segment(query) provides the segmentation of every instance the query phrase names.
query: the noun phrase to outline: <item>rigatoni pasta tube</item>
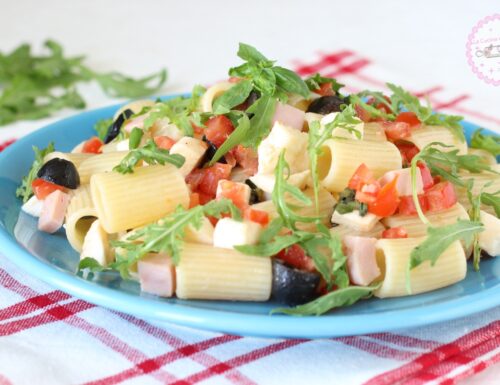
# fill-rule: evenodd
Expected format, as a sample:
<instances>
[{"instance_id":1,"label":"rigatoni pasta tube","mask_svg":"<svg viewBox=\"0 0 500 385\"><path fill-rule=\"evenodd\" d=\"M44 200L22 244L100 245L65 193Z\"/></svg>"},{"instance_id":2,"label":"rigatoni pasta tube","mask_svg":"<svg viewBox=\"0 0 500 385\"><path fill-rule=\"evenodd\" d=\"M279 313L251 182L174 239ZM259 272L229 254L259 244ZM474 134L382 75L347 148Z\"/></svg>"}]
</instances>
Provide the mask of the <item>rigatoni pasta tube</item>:
<instances>
[{"instance_id":1,"label":"rigatoni pasta tube","mask_svg":"<svg viewBox=\"0 0 500 385\"><path fill-rule=\"evenodd\" d=\"M320 187L318 198L318 210L316 213L316 207L314 203L314 193L312 189L308 189L304 191L304 194L310 198L313 202L311 205L307 206L293 198L287 198L286 201L291 204L297 207L297 214L308 217L313 217L320 216L323 224L328 224L333 212L333 208L336 203L336 201L330 192ZM251 205L253 209L265 211L268 213L271 219L277 218L278 214L276 208L271 200L270 200ZM316 231L316 225L313 223L304 223L300 222L296 224L300 230L309 231Z\"/></svg>"},{"instance_id":2,"label":"rigatoni pasta tube","mask_svg":"<svg viewBox=\"0 0 500 385\"><path fill-rule=\"evenodd\" d=\"M500 175L494 174L489 172L475 173L460 172L460 177L464 182L472 178L474 182L471 195L476 196L482 191L489 193L494 193L500 190ZM468 210L471 206L470 202L468 198L467 191L465 188L457 187L456 189L458 201ZM481 209L493 215L496 215L493 207L482 204ZM492 166L493 169L500 172L500 168L497 166Z\"/></svg>"},{"instance_id":3,"label":"rigatoni pasta tube","mask_svg":"<svg viewBox=\"0 0 500 385\"><path fill-rule=\"evenodd\" d=\"M364 131L363 140L366 141L383 141L381 142L387 141L387 138L384 129L381 124L375 122L372 122L368 123L364 123Z\"/></svg>"},{"instance_id":4,"label":"rigatoni pasta tube","mask_svg":"<svg viewBox=\"0 0 500 385\"><path fill-rule=\"evenodd\" d=\"M176 269L176 277L177 283L176 294L178 298L187 299L230 300L251 301L267 301L270 297L272 282L272 267L270 258L249 256L232 249L217 248L209 245L184 243L182 250L180 261Z\"/></svg>"},{"instance_id":5,"label":"rigatoni pasta tube","mask_svg":"<svg viewBox=\"0 0 500 385\"><path fill-rule=\"evenodd\" d=\"M355 230L352 228L341 224L331 228L329 232L333 235L337 235L342 238L348 235L353 236L380 238L385 228L380 222L377 222L371 230L367 231L363 231Z\"/></svg>"},{"instance_id":6,"label":"rigatoni pasta tube","mask_svg":"<svg viewBox=\"0 0 500 385\"><path fill-rule=\"evenodd\" d=\"M398 227L403 227L407 232L409 237L420 237L426 235L428 226L424 223L421 220L417 215L406 215L396 214L382 219L382 223L389 228ZM454 224L459 219L469 220L469 216L464 207L458 203L447 209L436 212L427 212L425 215L433 227L439 227Z\"/></svg>"},{"instance_id":7,"label":"rigatoni pasta tube","mask_svg":"<svg viewBox=\"0 0 500 385\"><path fill-rule=\"evenodd\" d=\"M329 139L321 146L322 154L318 159L318 175L323 186L328 190L332 192L340 192L345 189L350 179L358 167L363 163L367 165L370 170L372 170L376 178L382 176L385 172L402 168L402 159L399 151L393 143L380 141L362 141L334 139Z\"/></svg>"},{"instance_id":8,"label":"rigatoni pasta tube","mask_svg":"<svg viewBox=\"0 0 500 385\"><path fill-rule=\"evenodd\" d=\"M449 128L438 126L431 126L423 125L419 128L413 129L410 137L405 139L413 143L421 150L427 145L433 142L439 142L454 147L459 150L459 154L467 154L467 143L457 138ZM437 147L443 151L449 151L453 149L444 149Z\"/></svg>"},{"instance_id":9,"label":"rigatoni pasta tube","mask_svg":"<svg viewBox=\"0 0 500 385\"><path fill-rule=\"evenodd\" d=\"M67 209L65 223L66 235L71 246L80 253L82 250L83 242L86 234L94 220L97 220L97 212L94 206L91 195L89 185L82 185L72 193L72 197Z\"/></svg>"},{"instance_id":10,"label":"rigatoni pasta tube","mask_svg":"<svg viewBox=\"0 0 500 385\"><path fill-rule=\"evenodd\" d=\"M382 286L375 292L375 296L382 298L404 296L409 294L406 288L407 268L412 250L424 241L425 237L418 238L396 239L381 239L377 241L376 246L378 263L384 273ZM465 278L466 272L466 259L464 251L459 241L455 241L439 256L435 264L431 266L430 261L426 261L421 264L410 271L411 294L416 294L430 291L451 285Z\"/></svg>"},{"instance_id":11,"label":"rigatoni pasta tube","mask_svg":"<svg viewBox=\"0 0 500 385\"><path fill-rule=\"evenodd\" d=\"M92 175L90 183L92 198L103 227L109 234L138 227L156 221L171 212L179 205L187 209L189 202L189 191L183 177L175 166L167 164L163 166L157 165L136 168L132 174L122 174L115 172L101 173Z\"/></svg>"},{"instance_id":12,"label":"rigatoni pasta tube","mask_svg":"<svg viewBox=\"0 0 500 385\"><path fill-rule=\"evenodd\" d=\"M90 177L94 174L112 171L113 168L119 164L128 153L128 151L119 151L115 152L109 152L96 155L90 158L85 160L77 167L80 178L80 184L86 184L90 182Z\"/></svg>"},{"instance_id":13,"label":"rigatoni pasta tube","mask_svg":"<svg viewBox=\"0 0 500 385\"><path fill-rule=\"evenodd\" d=\"M81 164L82 162L94 156L95 156L95 154L85 153L65 153L57 151L53 151L55 152L48 153L44 158L43 162L46 163L50 160L57 158L67 160L73 163L77 169Z\"/></svg>"}]
</instances>

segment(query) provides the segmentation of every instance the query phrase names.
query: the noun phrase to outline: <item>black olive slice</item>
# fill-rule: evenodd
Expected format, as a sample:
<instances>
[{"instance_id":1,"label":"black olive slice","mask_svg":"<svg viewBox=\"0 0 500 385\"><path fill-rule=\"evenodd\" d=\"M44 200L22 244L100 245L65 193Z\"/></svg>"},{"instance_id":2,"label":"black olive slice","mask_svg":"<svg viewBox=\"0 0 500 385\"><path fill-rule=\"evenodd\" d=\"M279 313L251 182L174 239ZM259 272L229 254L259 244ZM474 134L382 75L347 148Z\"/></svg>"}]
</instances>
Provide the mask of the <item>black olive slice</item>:
<instances>
[{"instance_id":1,"label":"black olive slice","mask_svg":"<svg viewBox=\"0 0 500 385\"><path fill-rule=\"evenodd\" d=\"M127 109L123 111L109 127L105 137L104 139L104 143L106 144L110 142L118 136L120 132L122 126L124 122L128 119L134 114L132 110L128 109Z\"/></svg>"},{"instance_id":2,"label":"black olive slice","mask_svg":"<svg viewBox=\"0 0 500 385\"><path fill-rule=\"evenodd\" d=\"M216 145L214 144L204 136L203 135L202 140L207 143L208 147L202 158L200 162L201 165L204 165L211 161L217 150L218 149ZM224 156L223 156L216 162L226 164L227 162Z\"/></svg>"},{"instance_id":3,"label":"black olive slice","mask_svg":"<svg viewBox=\"0 0 500 385\"><path fill-rule=\"evenodd\" d=\"M264 200L264 194L263 190L259 188L249 179L246 179L244 183L248 185L250 187L251 191L250 199L249 204L253 204L261 202Z\"/></svg>"},{"instance_id":4,"label":"black olive slice","mask_svg":"<svg viewBox=\"0 0 500 385\"><path fill-rule=\"evenodd\" d=\"M302 304L310 301L317 297L316 289L320 281L320 276L316 273L303 271L287 266L280 261L275 259L273 262L273 272L272 293L271 291L272 298L278 302L291 306Z\"/></svg>"},{"instance_id":5,"label":"black olive slice","mask_svg":"<svg viewBox=\"0 0 500 385\"><path fill-rule=\"evenodd\" d=\"M349 104L347 98L343 98L335 95L330 96L323 96L316 99L308 106L307 112L311 112L320 114L325 115L334 112L341 112L341 105Z\"/></svg>"},{"instance_id":6,"label":"black olive slice","mask_svg":"<svg viewBox=\"0 0 500 385\"><path fill-rule=\"evenodd\" d=\"M70 189L75 189L79 186L80 182L80 178L77 170L74 164L67 160L59 158L54 158L45 163L40 169L37 174L37 177L58 185L66 187Z\"/></svg>"}]
</instances>

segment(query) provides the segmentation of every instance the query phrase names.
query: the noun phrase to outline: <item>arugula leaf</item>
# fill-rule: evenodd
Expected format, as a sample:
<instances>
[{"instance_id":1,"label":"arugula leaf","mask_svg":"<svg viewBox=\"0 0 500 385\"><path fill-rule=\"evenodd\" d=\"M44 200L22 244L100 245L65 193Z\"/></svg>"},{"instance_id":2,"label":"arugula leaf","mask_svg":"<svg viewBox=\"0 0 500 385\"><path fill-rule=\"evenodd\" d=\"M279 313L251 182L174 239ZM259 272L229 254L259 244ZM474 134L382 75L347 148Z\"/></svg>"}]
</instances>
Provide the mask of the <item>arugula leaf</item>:
<instances>
[{"instance_id":1,"label":"arugula leaf","mask_svg":"<svg viewBox=\"0 0 500 385\"><path fill-rule=\"evenodd\" d=\"M106 119L101 119L95 123L94 128L100 140L104 142L106 136L110 126L113 122L113 118L110 118Z\"/></svg>"},{"instance_id":2,"label":"arugula leaf","mask_svg":"<svg viewBox=\"0 0 500 385\"><path fill-rule=\"evenodd\" d=\"M483 187L478 195L474 197L472 194L472 190L474 182L471 178L467 181L468 185L467 192L468 199L471 204L471 208L469 211L469 216L471 221L479 223L481 222L481 200L483 192L484 187L486 187L490 184L488 184ZM475 270L479 272L479 265L481 254L481 250L479 246L479 240L478 233L475 233L473 240L473 265Z\"/></svg>"},{"instance_id":3,"label":"arugula leaf","mask_svg":"<svg viewBox=\"0 0 500 385\"><path fill-rule=\"evenodd\" d=\"M419 99L401 87L390 83L386 83L387 86L393 93L391 97L392 105L392 109L396 115L397 114L402 111L402 108L415 113L421 122L430 125L439 125L449 128L454 135L462 142L465 142L465 138L462 127L459 123L463 118L460 116L448 115L440 113L433 113L431 105L422 106Z\"/></svg>"},{"instance_id":4,"label":"arugula leaf","mask_svg":"<svg viewBox=\"0 0 500 385\"><path fill-rule=\"evenodd\" d=\"M216 98L213 104L213 113L217 115L228 113L232 108L241 104L247 99L251 92L253 88L253 83L249 80L243 80L233 85L230 89L223 93L220 97Z\"/></svg>"},{"instance_id":5,"label":"arugula leaf","mask_svg":"<svg viewBox=\"0 0 500 385\"><path fill-rule=\"evenodd\" d=\"M40 169L43 165L43 160L45 156L55 150L53 142L50 142L46 148L40 150L37 146L32 146L35 156L33 163L30 170L27 175L23 177L21 184L16 191L16 197L22 198L23 203L27 202L33 194L32 186L32 182L37 178L37 174Z\"/></svg>"},{"instance_id":6,"label":"arugula leaf","mask_svg":"<svg viewBox=\"0 0 500 385\"><path fill-rule=\"evenodd\" d=\"M482 149L487 151L497 158L500 154L500 136L495 134L491 135L482 134L483 128L478 128L480 129L475 130L471 138L471 143L470 147L478 149Z\"/></svg>"},{"instance_id":7,"label":"arugula leaf","mask_svg":"<svg viewBox=\"0 0 500 385\"><path fill-rule=\"evenodd\" d=\"M131 132L130 134L129 141L129 148L130 150L137 149L139 146L142 138L144 134L143 130L137 127L134 127Z\"/></svg>"},{"instance_id":8,"label":"arugula leaf","mask_svg":"<svg viewBox=\"0 0 500 385\"><path fill-rule=\"evenodd\" d=\"M296 231L296 222L303 222L308 223L317 221L319 217L309 217L298 215L290 206L285 197L289 194L300 202L306 205L311 205L312 203L311 199L304 194L298 187L292 185L287 182L290 172L289 166L285 159L285 148L280 154L275 171L275 183L272 194L272 200L275 207L285 226Z\"/></svg>"},{"instance_id":9,"label":"arugula leaf","mask_svg":"<svg viewBox=\"0 0 500 385\"><path fill-rule=\"evenodd\" d=\"M364 91L356 95L353 94L349 96L350 103L353 105L358 105L368 112L372 118L381 118L387 120L395 120L395 115L391 113L387 113L383 110L377 108L372 105L365 102L361 97L365 95L369 94L373 95L377 93L371 93L368 91ZM384 102L387 103L387 102L384 98Z\"/></svg>"},{"instance_id":10,"label":"arugula leaf","mask_svg":"<svg viewBox=\"0 0 500 385\"><path fill-rule=\"evenodd\" d=\"M24 119L40 119L64 108L85 108L85 102L75 88L78 83L96 80L105 92L114 96L127 97L135 97L147 95L159 89L166 80L166 71L164 70L142 79L135 80L115 72L104 74L98 73L92 70L83 63L85 57L65 57L62 47L52 40L47 40L44 45L48 53L39 56L33 55L29 45L23 44L9 54L0 54L0 87L2 91L0 95L0 125Z\"/></svg>"},{"instance_id":11,"label":"arugula leaf","mask_svg":"<svg viewBox=\"0 0 500 385\"><path fill-rule=\"evenodd\" d=\"M219 148L217 150L211 160L208 166L212 166L214 164L228 152L233 148L245 140L251 129L250 122L246 114L242 114L235 129Z\"/></svg>"},{"instance_id":12,"label":"arugula leaf","mask_svg":"<svg viewBox=\"0 0 500 385\"><path fill-rule=\"evenodd\" d=\"M129 152L118 165L113 168L114 171L124 174L134 172L134 168L140 160L144 160L149 164L159 164L163 165L166 163L172 164L178 168L182 167L186 159L182 155L176 154L170 154L168 150L162 149L158 147L153 140L149 140L147 144L144 147L135 149Z\"/></svg>"},{"instance_id":13,"label":"arugula leaf","mask_svg":"<svg viewBox=\"0 0 500 385\"><path fill-rule=\"evenodd\" d=\"M345 84L338 83L336 79L322 76L318 73L316 73L305 80L305 82L308 87L310 91L314 91L320 89L321 85L327 83L331 84L333 91L337 94L338 94L340 89L345 86L343 85Z\"/></svg>"},{"instance_id":14,"label":"arugula leaf","mask_svg":"<svg viewBox=\"0 0 500 385\"><path fill-rule=\"evenodd\" d=\"M327 139L331 139L334 128L342 128L355 134L359 140L361 137L361 133L354 127L362 122L355 116L356 114L353 106L349 105L336 115L333 121L327 124L322 128L319 121L312 122L309 127L308 140L308 147L307 147L311 170L316 208L318 208L319 180L317 165L318 161L318 157L322 154L322 146Z\"/></svg>"},{"instance_id":15,"label":"arugula leaf","mask_svg":"<svg viewBox=\"0 0 500 385\"><path fill-rule=\"evenodd\" d=\"M482 192L481 195L481 203L490 206L495 210L496 216L500 218L500 191L498 191L494 193L490 193Z\"/></svg>"},{"instance_id":16,"label":"arugula leaf","mask_svg":"<svg viewBox=\"0 0 500 385\"><path fill-rule=\"evenodd\" d=\"M157 120L166 119L171 123L175 125L187 136L193 136L193 129L189 117L193 111L194 105L192 97L183 97L181 96L157 103L149 110L149 114L144 121L143 129L146 130L150 129Z\"/></svg>"},{"instance_id":17,"label":"arugula leaf","mask_svg":"<svg viewBox=\"0 0 500 385\"><path fill-rule=\"evenodd\" d=\"M314 233L296 232L297 233L280 236L276 236L272 241L262 243L262 241L255 245L239 245L235 246L235 249L245 254L249 255L265 257L269 257L273 256L277 254L282 250L307 239L314 237Z\"/></svg>"},{"instance_id":18,"label":"arugula leaf","mask_svg":"<svg viewBox=\"0 0 500 385\"><path fill-rule=\"evenodd\" d=\"M361 299L370 297L374 291L380 287L380 285L364 286L351 286L333 291L314 300L308 303L291 308L277 308L272 310L270 314L281 313L292 315L301 316L314 315L318 316L338 307L349 306Z\"/></svg>"},{"instance_id":19,"label":"arugula leaf","mask_svg":"<svg viewBox=\"0 0 500 385\"><path fill-rule=\"evenodd\" d=\"M484 230L483 223L466 220L459 220L455 224L439 227L428 227L427 232L427 238L411 252L409 263L409 268L412 269L418 266L425 261L429 260L432 266L433 266L441 254L454 242L458 240L463 240L467 247L472 243L474 234L475 234Z\"/></svg>"},{"instance_id":20,"label":"arugula leaf","mask_svg":"<svg viewBox=\"0 0 500 385\"><path fill-rule=\"evenodd\" d=\"M89 271L94 272L100 272L106 270L106 267L101 265L97 260L91 257L86 257L82 259L81 259L78 265L78 266L77 270L80 271L88 269Z\"/></svg>"},{"instance_id":21,"label":"arugula leaf","mask_svg":"<svg viewBox=\"0 0 500 385\"><path fill-rule=\"evenodd\" d=\"M204 216L211 216L219 218L225 213L232 213L234 219L240 219L241 215L239 209L228 199L212 200L204 206L197 206L187 210L179 206L175 211L156 223L147 226L141 229L136 230L123 241L111 241L112 246L123 249L125 251L118 251L116 255L116 260L109 267L120 272L121 276L125 278L129 277L129 269L133 265L148 253L165 253L169 255L176 266L179 262L186 227L190 225L197 229L201 228Z\"/></svg>"},{"instance_id":22,"label":"arugula leaf","mask_svg":"<svg viewBox=\"0 0 500 385\"><path fill-rule=\"evenodd\" d=\"M268 59L253 47L243 43L239 44L238 56L247 62L235 67L229 69L229 76L244 78L252 82L253 88L257 90L264 96L271 96L286 102L287 96L287 92L298 94L306 98L309 96L310 92L304 81L294 72L279 66L274 66L274 61Z\"/></svg>"}]
</instances>

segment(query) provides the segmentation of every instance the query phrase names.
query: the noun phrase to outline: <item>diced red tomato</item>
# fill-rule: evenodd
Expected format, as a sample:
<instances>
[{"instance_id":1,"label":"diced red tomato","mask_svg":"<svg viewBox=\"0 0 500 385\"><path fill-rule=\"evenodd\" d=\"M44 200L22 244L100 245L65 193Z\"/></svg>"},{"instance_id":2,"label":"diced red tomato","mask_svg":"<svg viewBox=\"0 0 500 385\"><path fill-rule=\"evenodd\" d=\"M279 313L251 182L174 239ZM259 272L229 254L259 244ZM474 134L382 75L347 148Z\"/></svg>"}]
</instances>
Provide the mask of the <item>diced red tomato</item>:
<instances>
[{"instance_id":1,"label":"diced red tomato","mask_svg":"<svg viewBox=\"0 0 500 385\"><path fill-rule=\"evenodd\" d=\"M154 141L157 146L162 149L170 150L172 146L176 143L174 140L167 136L156 136L155 138L154 136Z\"/></svg>"},{"instance_id":2,"label":"diced red tomato","mask_svg":"<svg viewBox=\"0 0 500 385\"><path fill-rule=\"evenodd\" d=\"M398 212L403 215L416 215L417 211L412 196L401 196L398 209ZM419 203L421 208L424 213L428 211L427 199L423 193L418 196Z\"/></svg>"},{"instance_id":3,"label":"diced red tomato","mask_svg":"<svg viewBox=\"0 0 500 385\"><path fill-rule=\"evenodd\" d=\"M393 227L395 228L390 228L383 231L382 234L382 238L390 239L403 238L408 238L408 234L406 230L402 227Z\"/></svg>"},{"instance_id":4,"label":"diced red tomato","mask_svg":"<svg viewBox=\"0 0 500 385\"><path fill-rule=\"evenodd\" d=\"M190 194L190 198L189 207L190 209L199 205L200 205L200 197L199 193L192 193Z\"/></svg>"},{"instance_id":5,"label":"diced red tomato","mask_svg":"<svg viewBox=\"0 0 500 385\"><path fill-rule=\"evenodd\" d=\"M396 186L398 177L396 176L392 181L383 186L377 195L376 201L368 204L368 210L369 212L381 217L387 217L393 215L396 211L398 207L399 202L398 192Z\"/></svg>"},{"instance_id":6,"label":"diced red tomato","mask_svg":"<svg viewBox=\"0 0 500 385\"><path fill-rule=\"evenodd\" d=\"M244 218L253 222L258 223L263 226L266 226L269 222L269 214L265 211L261 210L257 210L250 207L248 207L244 212Z\"/></svg>"},{"instance_id":7,"label":"diced red tomato","mask_svg":"<svg viewBox=\"0 0 500 385\"><path fill-rule=\"evenodd\" d=\"M359 119L366 123L371 121L371 114L362 107L361 106L356 104L355 107L356 114Z\"/></svg>"},{"instance_id":8,"label":"diced red tomato","mask_svg":"<svg viewBox=\"0 0 500 385\"><path fill-rule=\"evenodd\" d=\"M235 182L228 180L223 180L219 181L219 188L217 192L217 198L226 198L231 200L234 204L237 207L242 211L246 209L249 205L247 192L248 186L244 184Z\"/></svg>"},{"instance_id":9,"label":"diced red tomato","mask_svg":"<svg viewBox=\"0 0 500 385\"><path fill-rule=\"evenodd\" d=\"M238 145L232 149L229 153L235 157L237 163L243 168L245 172L248 176L252 176L256 174L258 169L258 158L257 154L255 150L251 148L247 148L241 145Z\"/></svg>"},{"instance_id":10,"label":"diced red tomato","mask_svg":"<svg viewBox=\"0 0 500 385\"><path fill-rule=\"evenodd\" d=\"M356 200L362 203L372 203L376 201L377 193L370 193L364 192L360 190L361 191L357 191L355 197Z\"/></svg>"},{"instance_id":11,"label":"diced red tomato","mask_svg":"<svg viewBox=\"0 0 500 385\"><path fill-rule=\"evenodd\" d=\"M412 129L417 127L421 125L421 121L420 121L415 113L411 112L402 112L400 113L399 113L395 120L395 122L403 122L408 124Z\"/></svg>"},{"instance_id":12,"label":"diced red tomato","mask_svg":"<svg viewBox=\"0 0 500 385\"><path fill-rule=\"evenodd\" d=\"M367 104L372 105L376 108L386 113L391 113L392 111L390 107L386 104L381 102L378 102L372 97L368 99ZM384 95L384 99L388 102L389 105L391 105L391 101L389 97Z\"/></svg>"},{"instance_id":13,"label":"diced red tomato","mask_svg":"<svg viewBox=\"0 0 500 385\"><path fill-rule=\"evenodd\" d=\"M410 137L411 133L410 124L403 122L383 122L382 125L385 131L387 138L391 141L395 141L403 139Z\"/></svg>"},{"instance_id":14,"label":"diced red tomato","mask_svg":"<svg viewBox=\"0 0 500 385\"><path fill-rule=\"evenodd\" d=\"M282 250L278 253L276 257L280 259L287 264L292 266L298 269L308 271L310 272L315 271L314 263L310 257L306 255L304 251L301 246L295 244Z\"/></svg>"},{"instance_id":15,"label":"diced red tomato","mask_svg":"<svg viewBox=\"0 0 500 385\"><path fill-rule=\"evenodd\" d=\"M319 89L314 90L313 92L322 96L330 96L335 95L335 93L332 87L332 83L326 82L326 83L321 83Z\"/></svg>"},{"instance_id":16,"label":"diced red tomato","mask_svg":"<svg viewBox=\"0 0 500 385\"><path fill-rule=\"evenodd\" d=\"M423 183L423 187L425 191L434 185L434 181L430 171L426 164L423 162L418 162L417 165L420 170L421 175Z\"/></svg>"},{"instance_id":17,"label":"diced red tomato","mask_svg":"<svg viewBox=\"0 0 500 385\"><path fill-rule=\"evenodd\" d=\"M351 178L348 183L348 187L357 191L361 189L364 185L369 184L375 183L377 182L372 171L366 166L363 162L356 170Z\"/></svg>"},{"instance_id":18,"label":"diced red tomato","mask_svg":"<svg viewBox=\"0 0 500 385\"><path fill-rule=\"evenodd\" d=\"M98 137L94 136L85 142L83 146L82 151L84 153L92 153L96 154L101 153L101 148L103 144L103 143Z\"/></svg>"},{"instance_id":19,"label":"diced red tomato","mask_svg":"<svg viewBox=\"0 0 500 385\"><path fill-rule=\"evenodd\" d=\"M435 185L425 192L425 196L427 201L429 211L438 211L443 210L449 208L454 205L457 201L457 197L453 186L450 182L446 181L445 182L441 182Z\"/></svg>"},{"instance_id":20,"label":"diced red tomato","mask_svg":"<svg viewBox=\"0 0 500 385\"><path fill-rule=\"evenodd\" d=\"M234 127L230 119L223 115L219 115L214 117L213 117L206 122L206 126L205 133L206 138L216 146L219 148L234 130Z\"/></svg>"},{"instance_id":21,"label":"diced red tomato","mask_svg":"<svg viewBox=\"0 0 500 385\"><path fill-rule=\"evenodd\" d=\"M202 169L196 169L189 174L186 178L186 182L190 185L192 191L205 194L209 196L213 199L216 194L217 187L219 180L228 179L232 168L229 164L215 163L213 166Z\"/></svg>"},{"instance_id":22,"label":"diced red tomato","mask_svg":"<svg viewBox=\"0 0 500 385\"><path fill-rule=\"evenodd\" d=\"M396 147L398 148L401 154L403 162L403 164L408 165L410 164L413 157L417 155L419 152L419 148L412 143L404 141L398 141L396 142L395 143Z\"/></svg>"},{"instance_id":23,"label":"diced red tomato","mask_svg":"<svg viewBox=\"0 0 500 385\"><path fill-rule=\"evenodd\" d=\"M211 195L199 192L199 203L200 205L204 205L214 199L213 198Z\"/></svg>"},{"instance_id":24,"label":"diced red tomato","mask_svg":"<svg viewBox=\"0 0 500 385\"><path fill-rule=\"evenodd\" d=\"M193 136L198 139L202 139L202 138L204 134L204 127L197 126L194 122L191 121L191 126L193 130L194 135Z\"/></svg>"},{"instance_id":25,"label":"diced red tomato","mask_svg":"<svg viewBox=\"0 0 500 385\"><path fill-rule=\"evenodd\" d=\"M37 198L37 199L42 200L44 199L53 192L57 190L63 191L63 192L67 190L62 186L52 183L40 178L36 178L32 183L32 188L34 193Z\"/></svg>"}]
</instances>

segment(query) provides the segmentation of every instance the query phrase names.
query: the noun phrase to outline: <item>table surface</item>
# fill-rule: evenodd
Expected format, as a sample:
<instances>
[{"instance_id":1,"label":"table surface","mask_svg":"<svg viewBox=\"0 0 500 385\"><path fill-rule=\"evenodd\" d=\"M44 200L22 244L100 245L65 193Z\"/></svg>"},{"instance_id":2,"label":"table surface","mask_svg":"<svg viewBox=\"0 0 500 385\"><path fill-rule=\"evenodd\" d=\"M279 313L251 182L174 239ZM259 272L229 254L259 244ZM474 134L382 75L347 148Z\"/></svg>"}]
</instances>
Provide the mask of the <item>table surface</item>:
<instances>
[{"instance_id":1,"label":"table surface","mask_svg":"<svg viewBox=\"0 0 500 385\"><path fill-rule=\"evenodd\" d=\"M234 1L155 1L81 0L77 1L49 0L43 1L18 0L14 2L0 1L0 51L5 52L26 41L40 48L45 39L52 38L60 42L70 55L86 54L90 67L104 71L116 70L135 76L144 75L167 66L170 78L159 94L189 91L195 83L210 84L225 77L227 68L239 62L236 56L238 41L246 42L259 48L263 53L285 65L297 65L296 60L311 58L322 52L344 49L350 49L373 60L380 69L379 78L423 90L427 85L442 84L447 86L440 96L445 99L450 95L467 94L467 108L479 110L499 118L498 105L500 88L489 85L477 78L467 64L464 50L468 34L479 20L498 11L498 3L493 1L476 1L473 5L466 1L447 0L438 2L428 0L415 2L388 0L382 2L360 1L317 1L310 3L299 1L273 1L256 0L241 5ZM75 111L62 111L54 117L34 122L18 122L0 130L0 140L19 136L62 117L71 115ZM104 96L95 84L80 86L89 109L118 101ZM463 383L468 384L493 384L500 374L500 369L497 365ZM489 121L489 127L500 133L500 119Z\"/></svg>"}]
</instances>

